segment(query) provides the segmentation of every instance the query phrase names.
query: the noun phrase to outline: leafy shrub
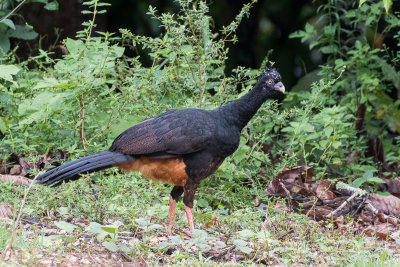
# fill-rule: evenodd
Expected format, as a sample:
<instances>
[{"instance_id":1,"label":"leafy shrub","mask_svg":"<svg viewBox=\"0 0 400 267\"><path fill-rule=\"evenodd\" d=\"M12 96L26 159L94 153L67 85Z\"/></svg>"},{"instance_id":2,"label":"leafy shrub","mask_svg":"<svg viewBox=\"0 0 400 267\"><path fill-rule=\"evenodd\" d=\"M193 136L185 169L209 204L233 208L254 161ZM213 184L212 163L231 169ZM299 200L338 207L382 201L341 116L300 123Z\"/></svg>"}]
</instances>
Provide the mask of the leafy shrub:
<instances>
[{"instance_id":1,"label":"leafy shrub","mask_svg":"<svg viewBox=\"0 0 400 267\"><path fill-rule=\"evenodd\" d=\"M321 90L319 97L327 99L323 105L322 111L339 108L342 114L342 118L334 123L344 130L339 133L341 137L335 144L338 153L332 156L333 161L327 163L334 164L346 174L354 174L354 180L365 172L356 164L375 165L366 148L367 140L383 140L385 154L394 153L399 157L398 152L389 133L400 133L400 118L399 101L392 95L399 94L399 82L400 72L396 71L399 54L392 53L381 43L379 37L394 29L399 29L400 17L389 13L385 14L384 8L389 9L381 2L360 1L359 9L354 2L336 0L319 6L319 18L314 25L307 24L304 31L299 31L292 34L291 38L301 38L302 42L308 42L311 49L318 49L327 60L326 64L319 69L319 76L326 81L330 81L340 75L341 78L331 85L329 90ZM300 90L297 94L300 100L308 97L308 93ZM299 102L292 98L290 104L294 105ZM378 29L378 25L384 25L383 29ZM318 149L318 145L314 143L314 149ZM330 120L331 116L324 118ZM326 131L331 131L329 126Z\"/></svg>"}]
</instances>

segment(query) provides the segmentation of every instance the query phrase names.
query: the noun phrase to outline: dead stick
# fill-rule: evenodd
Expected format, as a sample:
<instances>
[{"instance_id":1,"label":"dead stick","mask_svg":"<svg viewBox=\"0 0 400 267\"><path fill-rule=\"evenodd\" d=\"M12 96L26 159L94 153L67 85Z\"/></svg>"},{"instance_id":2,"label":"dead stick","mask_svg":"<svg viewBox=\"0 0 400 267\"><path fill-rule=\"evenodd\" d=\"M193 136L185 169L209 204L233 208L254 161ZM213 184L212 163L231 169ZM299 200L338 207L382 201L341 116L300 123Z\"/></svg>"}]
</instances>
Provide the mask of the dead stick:
<instances>
[{"instance_id":1,"label":"dead stick","mask_svg":"<svg viewBox=\"0 0 400 267\"><path fill-rule=\"evenodd\" d=\"M333 216L338 212L343 209L346 205L347 204L349 204L351 200L355 198L357 196L361 196L368 195L368 192L359 188L355 188L349 185L342 182L338 182L336 185L336 189L341 190L352 192L353 194L347 199L335 210L326 216L329 218Z\"/></svg>"},{"instance_id":2,"label":"dead stick","mask_svg":"<svg viewBox=\"0 0 400 267\"><path fill-rule=\"evenodd\" d=\"M350 201L356 197L357 195L358 197L358 192L355 192L347 199L336 209L326 216L328 218L332 217L338 212L343 209L346 205L346 204L350 204Z\"/></svg>"},{"instance_id":3,"label":"dead stick","mask_svg":"<svg viewBox=\"0 0 400 267\"><path fill-rule=\"evenodd\" d=\"M281 181L280 184L284 190L287 195L288 198L289 210L292 210L292 199L289 191L286 187Z\"/></svg>"}]
</instances>

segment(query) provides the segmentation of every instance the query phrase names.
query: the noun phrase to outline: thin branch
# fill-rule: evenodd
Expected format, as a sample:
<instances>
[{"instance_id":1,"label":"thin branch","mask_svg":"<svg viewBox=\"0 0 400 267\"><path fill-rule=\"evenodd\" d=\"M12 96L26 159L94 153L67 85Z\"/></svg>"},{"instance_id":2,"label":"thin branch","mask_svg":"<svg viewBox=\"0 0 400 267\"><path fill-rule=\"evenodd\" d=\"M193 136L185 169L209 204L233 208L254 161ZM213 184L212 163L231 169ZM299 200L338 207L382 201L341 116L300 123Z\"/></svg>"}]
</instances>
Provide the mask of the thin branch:
<instances>
[{"instance_id":1,"label":"thin branch","mask_svg":"<svg viewBox=\"0 0 400 267\"><path fill-rule=\"evenodd\" d=\"M363 196L368 195L368 192L359 188L355 188L349 185L342 182L338 182L336 185L336 189L338 190L342 190L352 192L353 194L347 199L335 210L328 215L327 214L328 219L330 217L332 217L346 206L346 204L349 204L351 200L355 198L357 196Z\"/></svg>"},{"instance_id":2,"label":"thin branch","mask_svg":"<svg viewBox=\"0 0 400 267\"><path fill-rule=\"evenodd\" d=\"M26 1L27 0L23 0L19 5L16 6L18 7L16 7L8 14L0 20L0 24L1 23L9 17L19 9Z\"/></svg>"},{"instance_id":3,"label":"thin branch","mask_svg":"<svg viewBox=\"0 0 400 267\"><path fill-rule=\"evenodd\" d=\"M83 144L84 149L86 150L87 146L87 141L85 137L85 105L84 100L85 102L85 97L84 92L82 92L81 97L81 137Z\"/></svg>"},{"instance_id":4,"label":"thin branch","mask_svg":"<svg viewBox=\"0 0 400 267\"><path fill-rule=\"evenodd\" d=\"M357 194L359 193L355 192L347 199L336 209L326 216L327 218L331 218L332 217L346 206L346 204L350 204L350 201L355 198L355 197L359 195Z\"/></svg>"}]
</instances>

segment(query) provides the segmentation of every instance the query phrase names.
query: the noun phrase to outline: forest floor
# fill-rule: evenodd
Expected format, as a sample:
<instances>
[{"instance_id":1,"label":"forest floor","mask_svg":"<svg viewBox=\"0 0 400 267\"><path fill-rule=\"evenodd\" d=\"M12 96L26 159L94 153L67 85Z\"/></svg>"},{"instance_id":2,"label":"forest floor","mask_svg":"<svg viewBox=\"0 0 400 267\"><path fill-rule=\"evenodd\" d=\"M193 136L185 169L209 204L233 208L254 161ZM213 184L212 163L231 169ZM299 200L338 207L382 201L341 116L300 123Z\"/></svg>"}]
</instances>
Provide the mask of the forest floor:
<instances>
[{"instance_id":1,"label":"forest floor","mask_svg":"<svg viewBox=\"0 0 400 267\"><path fill-rule=\"evenodd\" d=\"M334 266L398 266L400 246L400 227L395 216L387 216L381 211L390 207L381 205L374 198L337 189L327 181L311 182L304 173L304 168L295 168L284 172L268 185L245 185L232 189L232 182L216 177L211 177L202 183L196 195L194 211L196 229L189 238L182 203L177 204L176 228L172 233L167 233L168 216L169 212L168 203L170 187L142 179L138 174L121 174L111 171L54 188L49 188L34 184L30 188L30 180L20 176L0 175L0 265L29 266L119 266L190 265L213 266L217 265ZM22 204L23 205L20 223L13 227ZM14 241L11 249L7 248L14 234ZM371 203L377 210L368 208ZM93 177L96 183L90 182ZM26 203L22 203L26 195Z\"/></svg>"}]
</instances>

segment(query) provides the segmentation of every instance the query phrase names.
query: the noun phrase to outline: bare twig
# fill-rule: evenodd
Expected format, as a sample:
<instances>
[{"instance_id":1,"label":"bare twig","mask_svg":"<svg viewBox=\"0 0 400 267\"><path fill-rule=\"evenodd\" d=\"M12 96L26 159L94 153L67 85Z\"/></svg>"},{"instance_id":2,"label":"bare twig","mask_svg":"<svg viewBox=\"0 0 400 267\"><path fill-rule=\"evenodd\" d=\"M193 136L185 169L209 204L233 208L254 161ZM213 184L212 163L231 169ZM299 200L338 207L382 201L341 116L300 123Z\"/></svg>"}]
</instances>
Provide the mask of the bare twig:
<instances>
[{"instance_id":1,"label":"bare twig","mask_svg":"<svg viewBox=\"0 0 400 267\"><path fill-rule=\"evenodd\" d=\"M330 217L332 217L346 206L346 204L349 204L351 200L352 200L357 196L364 196L369 194L366 191L359 188L356 188L352 187L349 185L342 182L338 182L336 185L336 189L348 191L353 193L350 197L345 200L339 207L329 214L327 215L328 219Z\"/></svg>"},{"instance_id":2,"label":"bare twig","mask_svg":"<svg viewBox=\"0 0 400 267\"><path fill-rule=\"evenodd\" d=\"M357 192L355 192L347 199L336 209L326 216L327 217L329 218L332 217L346 206L346 204L350 204L350 201L356 197L357 196L358 196Z\"/></svg>"},{"instance_id":3,"label":"bare twig","mask_svg":"<svg viewBox=\"0 0 400 267\"><path fill-rule=\"evenodd\" d=\"M379 210L374 207L369 201L365 202L367 203L366 208L376 215L376 217L379 213ZM381 214L385 220L393 220L397 222L398 222L398 218L391 216L389 216L385 214L382 211Z\"/></svg>"},{"instance_id":4,"label":"bare twig","mask_svg":"<svg viewBox=\"0 0 400 267\"><path fill-rule=\"evenodd\" d=\"M360 210L364 205L368 199L368 198L366 195L358 206L356 210L353 211L350 215L350 217L354 217Z\"/></svg>"},{"instance_id":5,"label":"bare twig","mask_svg":"<svg viewBox=\"0 0 400 267\"><path fill-rule=\"evenodd\" d=\"M20 4L16 5L18 6L16 7L8 14L0 20L0 24L1 23L9 17L19 9L26 1L27 0L23 0Z\"/></svg>"},{"instance_id":6,"label":"bare twig","mask_svg":"<svg viewBox=\"0 0 400 267\"><path fill-rule=\"evenodd\" d=\"M315 199L314 203L313 204L307 212L306 214L308 217L312 210L313 211L314 209L314 220L315 218L315 208L317 203L319 199Z\"/></svg>"},{"instance_id":7,"label":"bare twig","mask_svg":"<svg viewBox=\"0 0 400 267\"><path fill-rule=\"evenodd\" d=\"M292 198L289 191L286 187L281 181L280 184L284 190L287 195L288 198L289 210L293 210L292 207Z\"/></svg>"},{"instance_id":8,"label":"bare twig","mask_svg":"<svg viewBox=\"0 0 400 267\"><path fill-rule=\"evenodd\" d=\"M85 97L84 92L82 92L81 97L81 137L83 144L84 149L86 150L87 146L87 141L85 137Z\"/></svg>"}]
</instances>

